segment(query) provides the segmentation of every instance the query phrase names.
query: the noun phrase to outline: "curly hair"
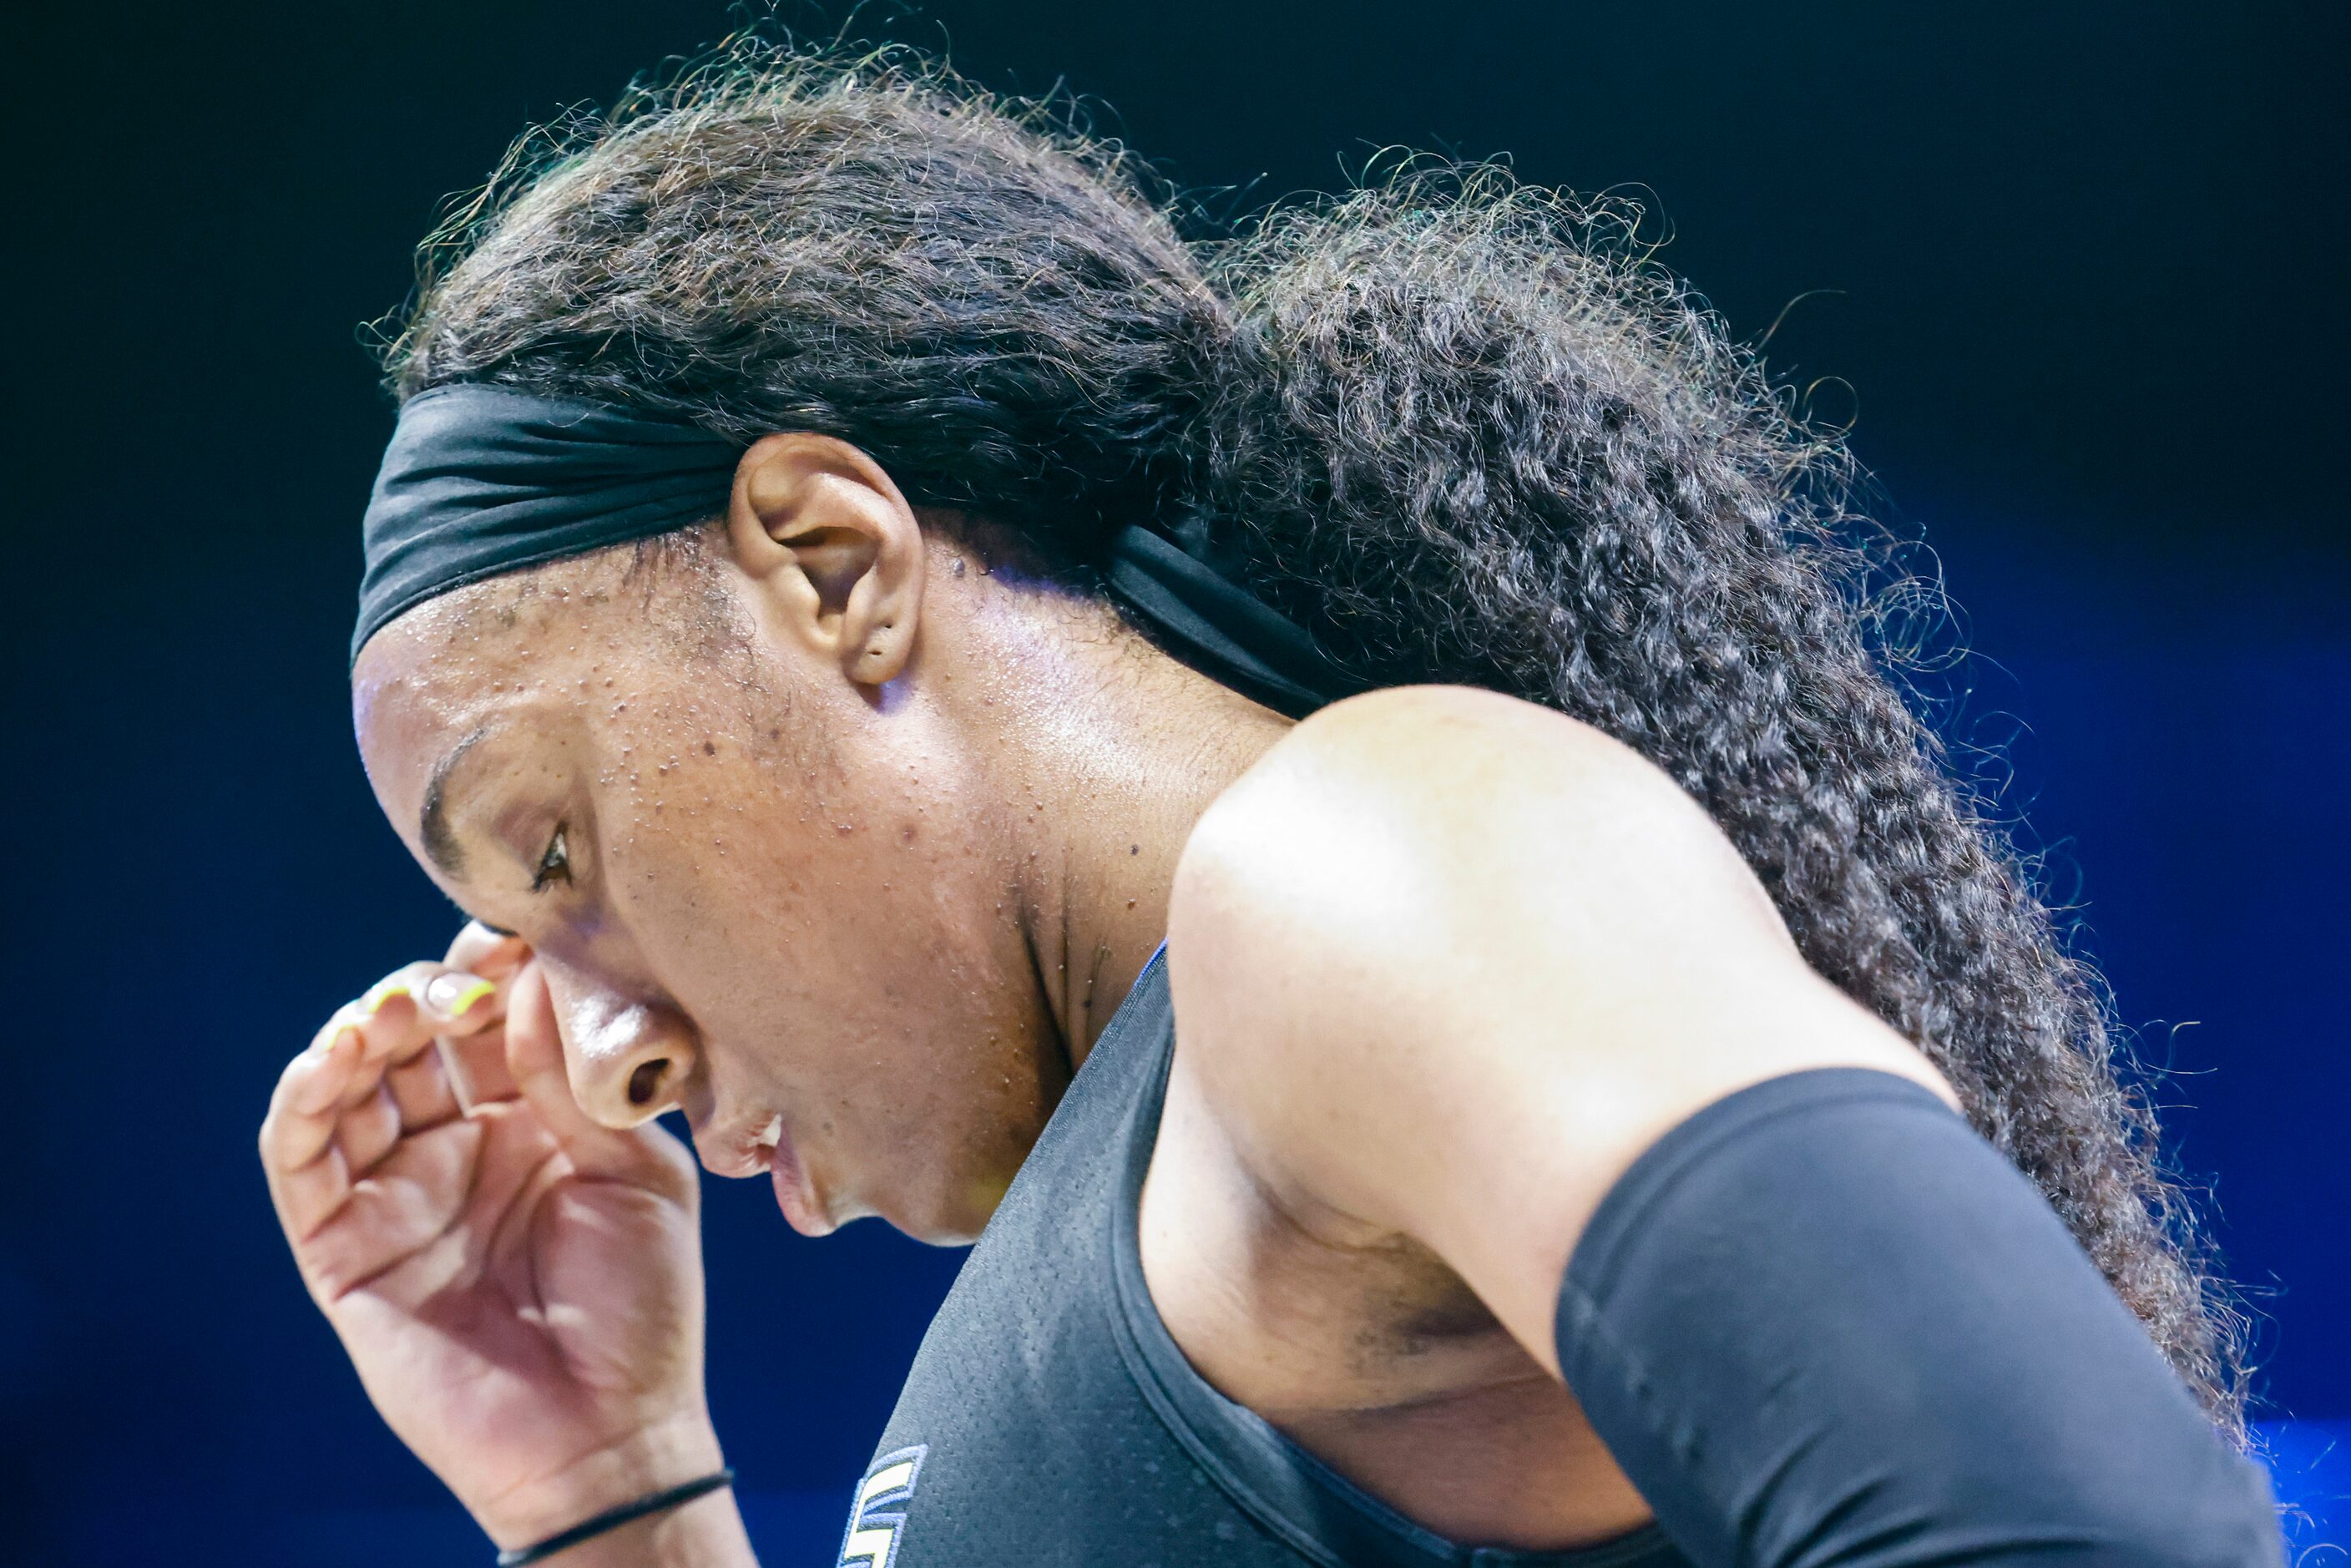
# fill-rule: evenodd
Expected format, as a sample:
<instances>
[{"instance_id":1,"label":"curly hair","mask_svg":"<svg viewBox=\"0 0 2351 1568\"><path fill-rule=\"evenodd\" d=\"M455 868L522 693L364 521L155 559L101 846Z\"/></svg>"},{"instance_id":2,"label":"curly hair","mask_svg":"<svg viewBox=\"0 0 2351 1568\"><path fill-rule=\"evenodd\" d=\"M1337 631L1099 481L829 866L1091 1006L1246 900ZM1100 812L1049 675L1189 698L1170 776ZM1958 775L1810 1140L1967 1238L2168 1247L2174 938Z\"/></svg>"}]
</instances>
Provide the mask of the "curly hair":
<instances>
[{"instance_id":1,"label":"curly hair","mask_svg":"<svg viewBox=\"0 0 2351 1568\"><path fill-rule=\"evenodd\" d=\"M1058 108L991 97L913 54L817 52L741 39L664 83L635 88L612 112L520 144L497 179L423 248L423 283L385 354L395 394L479 380L678 414L745 442L778 428L833 434L872 454L916 504L962 509L1006 527L1082 591L1110 528L1176 513L1212 517L1230 567L1370 681L1473 683L1536 701L1597 727L1652 758L1706 807L1760 875L1813 967L1915 1042L1955 1084L1976 1127L2035 1182L2224 1433L2243 1437L2243 1324L2209 1270L2193 1207L2160 1165L2155 1115L2094 973L2070 952L2005 832L1914 705L1879 614L1888 559L1847 505L1854 465L1638 238L1638 209L1531 189L1497 168L1406 162L1345 197L1272 210L1238 234L1192 241L1158 179Z\"/></svg>"}]
</instances>

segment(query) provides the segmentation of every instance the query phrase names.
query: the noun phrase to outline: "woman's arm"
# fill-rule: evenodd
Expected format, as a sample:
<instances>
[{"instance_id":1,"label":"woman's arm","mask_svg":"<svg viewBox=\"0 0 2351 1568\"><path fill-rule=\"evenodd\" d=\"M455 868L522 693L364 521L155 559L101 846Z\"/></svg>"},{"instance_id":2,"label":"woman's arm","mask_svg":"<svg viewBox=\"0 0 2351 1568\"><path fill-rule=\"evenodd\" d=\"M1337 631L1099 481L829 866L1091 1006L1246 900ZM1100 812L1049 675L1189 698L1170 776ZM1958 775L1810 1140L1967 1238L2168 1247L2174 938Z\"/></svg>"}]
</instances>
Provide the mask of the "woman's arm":
<instances>
[{"instance_id":1,"label":"woman's arm","mask_svg":"<svg viewBox=\"0 0 2351 1568\"><path fill-rule=\"evenodd\" d=\"M1614 741L1527 703L1455 688L1380 692L1323 711L1282 741L1202 821L1176 876L1168 948L1183 1065L1255 1177L1291 1210L1410 1237L1444 1258L1534 1357L1564 1376L1615 1458L1686 1552L1703 1563L1886 1563L2055 1554L2110 1562L2275 1562L2277 1534L2257 1472L2230 1453L2035 1190L1955 1114L1950 1089L1915 1049L1810 970L1730 843L1669 779Z\"/></svg>"}]
</instances>

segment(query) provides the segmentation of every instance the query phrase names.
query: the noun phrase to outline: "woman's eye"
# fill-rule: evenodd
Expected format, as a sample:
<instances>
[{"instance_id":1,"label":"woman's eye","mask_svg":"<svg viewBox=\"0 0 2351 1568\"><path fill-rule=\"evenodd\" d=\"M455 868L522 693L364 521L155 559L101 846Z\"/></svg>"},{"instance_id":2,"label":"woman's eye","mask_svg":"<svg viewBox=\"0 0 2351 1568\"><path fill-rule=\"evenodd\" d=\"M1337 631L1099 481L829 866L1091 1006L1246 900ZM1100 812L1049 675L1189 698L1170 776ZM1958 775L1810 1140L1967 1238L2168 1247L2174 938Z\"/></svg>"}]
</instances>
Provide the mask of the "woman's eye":
<instances>
[{"instance_id":1,"label":"woman's eye","mask_svg":"<svg viewBox=\"0 0 2351 1568\"><path fill-rule=\"evenodd\" d=\"M554 831L533 873L530 890L534 893L543 892L550 883L559 882L568 884L572 881L566 843L566 829L559 825Z\"/></svg>"}]
</instances>

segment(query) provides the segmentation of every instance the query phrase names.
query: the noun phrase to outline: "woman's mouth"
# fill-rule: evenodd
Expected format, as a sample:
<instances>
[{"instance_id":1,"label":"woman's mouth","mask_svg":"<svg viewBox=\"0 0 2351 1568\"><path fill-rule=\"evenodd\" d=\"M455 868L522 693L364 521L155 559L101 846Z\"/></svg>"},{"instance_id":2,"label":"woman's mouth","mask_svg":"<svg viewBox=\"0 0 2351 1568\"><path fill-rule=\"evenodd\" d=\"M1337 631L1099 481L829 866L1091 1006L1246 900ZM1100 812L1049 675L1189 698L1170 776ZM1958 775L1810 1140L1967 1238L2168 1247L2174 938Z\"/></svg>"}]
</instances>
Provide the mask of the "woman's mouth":
<instances>
[{"instance_id":1,"label":"woman's mouth","mask_svg":"<svg viewBox=\"0 0 2351 1568\"><path fill-rule=\"evenodd\" d=\"M818 1237L829 1234L836 1228L798 1159L791 1138L778 1124L776 1141L767 1150L773 1187L779 1208L788 1224L802 1236Z\"/></svg>"},{"instance_id":2,"label":"woman's mouth","mask_svg":"<svg viewBox=\"0 0 2351 1568\"><path fill-rule=\"evenodd\" d=\"M696 1132L696 1145L705 1165L714 1175L729 1177L750 1177L765 1168L770 1176L778 1207L786 1221L801 1234L812 1237L830 1234L838 1225L799 1158L791 1135L780 1113L771 1113L762 1122L737 1121Z\"/></svg>"}]
</instances>

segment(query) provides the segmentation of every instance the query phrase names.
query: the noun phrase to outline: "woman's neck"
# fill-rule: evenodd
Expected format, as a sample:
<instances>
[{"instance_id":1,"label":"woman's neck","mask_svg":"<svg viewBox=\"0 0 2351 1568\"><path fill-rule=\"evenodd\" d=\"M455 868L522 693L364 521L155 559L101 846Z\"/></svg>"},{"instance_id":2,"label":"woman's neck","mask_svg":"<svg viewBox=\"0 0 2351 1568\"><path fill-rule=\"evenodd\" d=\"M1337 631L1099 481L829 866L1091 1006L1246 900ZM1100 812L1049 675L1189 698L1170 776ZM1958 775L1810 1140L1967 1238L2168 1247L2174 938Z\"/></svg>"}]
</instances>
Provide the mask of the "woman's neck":
<instances>
[{"instance_id":1,"label":"woman's neck","mask_svg":"<svg viewBox=\"0 0 2351 1568\"><path fill-rule=\"evenodd\" d=\"M1291 722L1176 662L1123 625L1108 608L1031 583L1004 582L981 596L966 625L972 678L956 684L966 732L996 784L1019 896L1015 909L1042 997L1072 1070L1081 1062L1164 937L1174 871L1193 828L1212 801L1291 727Z\"/></svg>"}]
</instances>

